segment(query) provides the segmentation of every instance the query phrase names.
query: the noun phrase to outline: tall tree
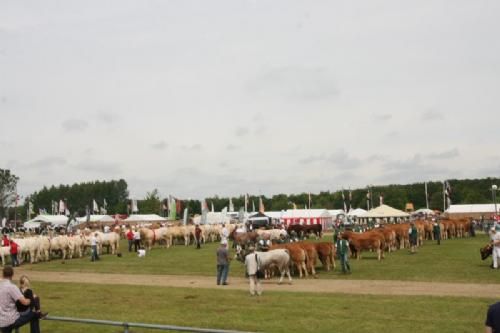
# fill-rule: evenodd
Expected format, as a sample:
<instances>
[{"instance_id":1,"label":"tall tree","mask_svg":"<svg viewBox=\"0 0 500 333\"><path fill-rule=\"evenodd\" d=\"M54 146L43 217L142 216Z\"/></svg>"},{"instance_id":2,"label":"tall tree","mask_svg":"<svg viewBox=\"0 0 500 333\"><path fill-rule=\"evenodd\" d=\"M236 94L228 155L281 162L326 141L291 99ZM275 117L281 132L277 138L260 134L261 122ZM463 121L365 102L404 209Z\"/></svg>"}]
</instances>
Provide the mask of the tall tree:
<instances>
[{"instance_id":1,"label":"tall tree","mask_svg":"<svg viewBox=\"0 0 500 333\"><path fill-rule=\"evenodd\" d=\"M13 174L7 169L0 169L0 218L6 216L6 210L16 199L17 194L16 193L17 183L19 178Z\"/></svg>"}]
</instances>

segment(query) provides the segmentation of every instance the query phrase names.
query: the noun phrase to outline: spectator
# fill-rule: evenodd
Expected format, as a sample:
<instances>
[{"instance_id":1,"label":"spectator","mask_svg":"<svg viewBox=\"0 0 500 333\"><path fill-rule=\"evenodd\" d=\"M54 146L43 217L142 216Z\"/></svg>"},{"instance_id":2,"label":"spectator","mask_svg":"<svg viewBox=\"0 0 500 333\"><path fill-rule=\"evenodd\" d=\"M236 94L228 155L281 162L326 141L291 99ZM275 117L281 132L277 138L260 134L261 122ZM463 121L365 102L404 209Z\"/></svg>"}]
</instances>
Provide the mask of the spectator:
<instances>
[{"instance_id":1,"label":"spectator","mask_svg":"<svg viewBox=\"0 0 500 333\"><path fill-rule=\"evenodd\" d=\"M411 222L410 225L409 232L408 230L409 236L410 247L410 251L412 254L416 253L416 249L418 237L418 231L416 227L414 222Z\"/></svg>"},{"instance_id":2,"label":"spectator","mask_svg":"<svg viewBox=\"0 0 500 333\"><path fill-rule=\"evenodd\" d=\"M438 245L440 245L441 237L441 230L440 226L438 222L434 222L433 228L433 232L434 238L437 242Z\"/></svg>"},{"instance_id":3,"label":"spectator","mask_svg":"<svg viewBox=\"0 0 500 333\"><path fill-rule=\"evenodd\" d=\"M486 329L485 330L486 333L491 333L500 332L500 302L496 302L498 303L493 304L488 308L485 325Z\"/></svg>"},{"instance_id":4,"label":"spectator","mask_svg":"<svg viewBox=\"0 0 500 333\"><path fill-rule=\"evenodd\" d=\"M230 258L229 257L229 253L227 247L228 242L223 240L222 242L221 240L220 246L217 250L216 255L217 253L217 285L227 285L227 278L229 267Z\"/></svg>"},{"instance_id":5,"label":"spectator","mask_svg":"<svg viewBox=\"0 0 500 333\"><path fill-rule=\"evenodd\" d=\"M492 237L493 249L492 253L493 259L493 268L496 269L498 268L498 261L500 257L500 230L496 230L496 231Z\"/></svg>"},{"instance_id":6,"label":"spectator","mask_svg":"<svg viewBox=\"0 0 500 333\"><path fill-rule=\"evenodd\" d=\"M40 303L40 299L37 295L33 293L32 289L30 289L30 280L26 275L22 275L19 284L19 288L24 297L30 300L29 306L27 306L18 301L16 304L17 310L22 314L28 311L31 311L37 314L40 319L44 318L49 314L41 312Z\"/></svg>"},{"instance_id":7,"label":"spectator","mask_svg":"<svg viewBox=\"0 0 500 333\"><path fill-rule=\"evenodd\" d=\"M128 242L128 251L131 252L132 250L132 246L134 242L134 234L132 230L133 229L129 229L126 235Z\"/></svg>"},{"instance_id":8,"label":"spectator","mask_svg":"<svg viewBox=\"0 0 500 333\"><path fill-rule=\"evenodd\" d=\"M15 329L20 327L30 322L30 333L38 333L40 332L38 315L31 311L21 314L17 311L16 302L17 301L26 306L30 305L31 301L25 297L24 297L19 288L12 283L12 278L14 274L14 269L10 266L5 266L3 269L3 279L0 283L0 331L3 333L10 333Z\"/></svg>"},{"instance_id":9,"label":"spectator","mask_svg":"<svg viewBox=\"0 0 500 333\"><path fill-rule=\"evenodd\" d=\"M352 272L351 271L349 263L349 253L350 249L349 247L349 243L346 237L343 237L342 233L340 233L336 245L336 249L341 262L342 272L345 274L349 274Z\"/></svg>"}]
</instances>

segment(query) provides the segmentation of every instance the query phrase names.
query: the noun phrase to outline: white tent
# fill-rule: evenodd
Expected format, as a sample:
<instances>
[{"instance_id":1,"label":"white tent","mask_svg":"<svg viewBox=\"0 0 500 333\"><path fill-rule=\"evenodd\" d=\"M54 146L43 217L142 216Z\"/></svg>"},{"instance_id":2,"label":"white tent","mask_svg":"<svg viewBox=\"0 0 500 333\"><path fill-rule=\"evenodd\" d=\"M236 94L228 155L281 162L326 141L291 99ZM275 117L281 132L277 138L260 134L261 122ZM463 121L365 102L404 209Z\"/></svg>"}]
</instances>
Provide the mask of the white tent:
<instances>
[{"instance_id":1,"label":"white tent","mask_svg":"<svg viewBox=\"0 0 500 333\"><path fill-rule=\"evenodd\" d=\"M364 218L381 218L402 217L407 217L411 216L407 213L403 211L394 208L387 205L382 205L372 209L364 214L359 216L359 217Z\"/></svg>"},{"instance_id":2,"label":"white tent","mask_svg":"<svg viewBox=\"0 0 500 333\"><path fill-rule=\"evenodd\" d=\"M367 211L361 208L356 208L356 209L349 211L347 215L351 217L356 217L364 215Z\"/></svg>"},{"instance_id":3,"label":"white tent","mask_svg":"<svg viewBox=\"0 0 500 333\"><path fill-rule=\"evenodd\" d=\"M89 218L89 222L98 223L112 223L116 220L114 218L108 215L90 215ZM78 223L83 223L87 222L87 218L85 215L84 217L80 217L76 218L76 219Z\"/></svg>"},{"instance_id":4,"label":"white tent","mask_svg":"<svg viewBox=\"0 0 500 333\"><path fill-rule=\"evenodd\" d=\"M342 209L338 209L336 210L328 210L328 211L332 217L336 218L339 215L345 215L345 211Z\"/></svg>"},{"instance_id":5,"label":"white tent","mask_svg":"<svg viewBox=\"0 0 500 333\"><path fill-rule=\"evenodd\" d=\"M169 221L167 219L156 214L140 214L142 215L136 214L132 214L134 215L130 215L127 219L123 220L124 223L131 223L158 222L165 222Z\"/></svg>"},{"instance_id":6,"label":"white tent","mask_svg":"<svg viewBox=\"0 0 500 333\"><path fill-rule=\"evenodd\" d=\"M495 205L493 204L465 204L461 205L450 205L450 206L446 211L446 213L452 214L459 213L465 214L466 213L489 213L494 214L495 212ZM500 203L498 206L497 204L497 210L499 206L500 208Z\"/></svg>"},{"instance_id":7,"label":"white tent","mask_svg":"<svg viewBox=\"0 0 500 333\"><path fill-rule=\"evenodd\" d=\"M206 223L209 224L215 224L230 223L231 219L231 218L228 214L221 212L207 212L206 217ZM196 224L201 224L201 215L196 215L198 216L193 217L193 223Z\"/></svg>"},{"instance_id":8,"label":"white tent","mask_svg":"<svg viewBox=\"0 0 500 333\"><path fill-rule=\"evenodd\" d=\"M26 222L25 223L25 224L32 225L36 222L40 224L42 223L46 223L55 226L62 225L66 225L68 221L68 217L63 215L39 215L34 218Z\"/></svg>"},{"instance_id":9,"label":"white tent","mask_svg":"<svg viewBox=\"0 0 500 333\"><path fill-rule=\"evenodd\" d=\"M415 216L420 215L436 215L436 214L433 210L425 208L421 208L411 213L411 215Z\"/></svg>"}]
</instances>

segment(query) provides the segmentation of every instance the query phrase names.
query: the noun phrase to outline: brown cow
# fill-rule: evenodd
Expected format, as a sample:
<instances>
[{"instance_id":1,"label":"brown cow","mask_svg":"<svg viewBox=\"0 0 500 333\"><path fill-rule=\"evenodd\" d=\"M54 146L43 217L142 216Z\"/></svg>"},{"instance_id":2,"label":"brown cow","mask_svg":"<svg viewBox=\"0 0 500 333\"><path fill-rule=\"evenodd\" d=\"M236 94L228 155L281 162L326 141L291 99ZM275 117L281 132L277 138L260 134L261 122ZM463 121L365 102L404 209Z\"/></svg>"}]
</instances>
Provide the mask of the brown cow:
<instances>
[{"instance_id":1,"label":"brown cow","mask_svg":"<svg viewBox=\"0 0 500 333\"><path fill-rule=\"evenodd\" d=\"M306 251L308 260L307 260L306 264L309 271L311 275L315 278L317 278L315 268L318 258L318 253L314 244L305 242L298 242L297 244Z\"/></svg>"},{"instance_id":2,"label":"brown cow","mask_svg":"<svg viewBox=\"0 0 500 333\"><path fill-rule=\"evenodd\" d=\"M384 252L383 250L385 246L384 236L377 232L367 232L359 234L349 231L345 231L342 235L343 238L348 240L351 251L355 255L358 260L360 259L362 250L372 250L377 252L379 262L384 256Z\"/></svg>"},{"instance_id":3,"label":"brown cow","mask_svg":"<svg viewBox=\"0 0 500 333\"><path fill-rule=\"evenodd\" d=\"M303 278L303 271L305 277L308 278L308 273L306 265L308 258L306 251L299 246L298 243L287 243L285 244L275 244L270 246L270 250L275 249L283 248L288 250L290 255L291 260L299 272L299 278Z\"/></svg>"},{"instance_id":4,"label":"brown cow","mask_svg":"<svg viewBox=\"0 0 500 333\"><path fill-rule=\"evenodd\" d=\"M316 248L319 258L322 263L323 267L327 270L325 271L330 271L331 269L336 267L335 262L335 247L332 243L328 242L319 242L317 243L312 243Z\"/></svg>"}]
</instances>

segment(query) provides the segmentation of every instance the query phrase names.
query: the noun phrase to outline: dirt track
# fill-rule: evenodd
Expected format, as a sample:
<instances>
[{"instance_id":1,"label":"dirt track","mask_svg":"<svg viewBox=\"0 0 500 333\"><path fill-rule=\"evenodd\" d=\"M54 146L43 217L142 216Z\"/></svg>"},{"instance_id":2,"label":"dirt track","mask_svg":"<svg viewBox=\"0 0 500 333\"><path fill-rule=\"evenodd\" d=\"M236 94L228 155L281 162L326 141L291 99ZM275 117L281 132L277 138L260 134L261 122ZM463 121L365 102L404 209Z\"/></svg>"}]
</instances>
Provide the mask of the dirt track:
<instances>
[{"instance_id":1,"label":"dirt track","mask_svg":"<svg viewBox=\"0 0 500 333\"><path fill-rule=\"evenodd\" d=\"M351 280L339 280L335 279L323 280L316 280L312 279L302 280L294 279L291 285L286 282L279 286L276 280L262 282L265 290L295 292L336 293L383 295L416 295L500 298L500 290L499 285L493 284L438 283L426 282ZM248 284L246 279L230 277L228 286L216 286L215 277L197 276L155 275L132 275L62 272L50 272L28 271L17 269L15 275L27 274L32 281L55 282L68 282L102 284L138 285L172 287L203 288L219 288L237 290L247 290Z\"/></svg>"}]
</instances>

